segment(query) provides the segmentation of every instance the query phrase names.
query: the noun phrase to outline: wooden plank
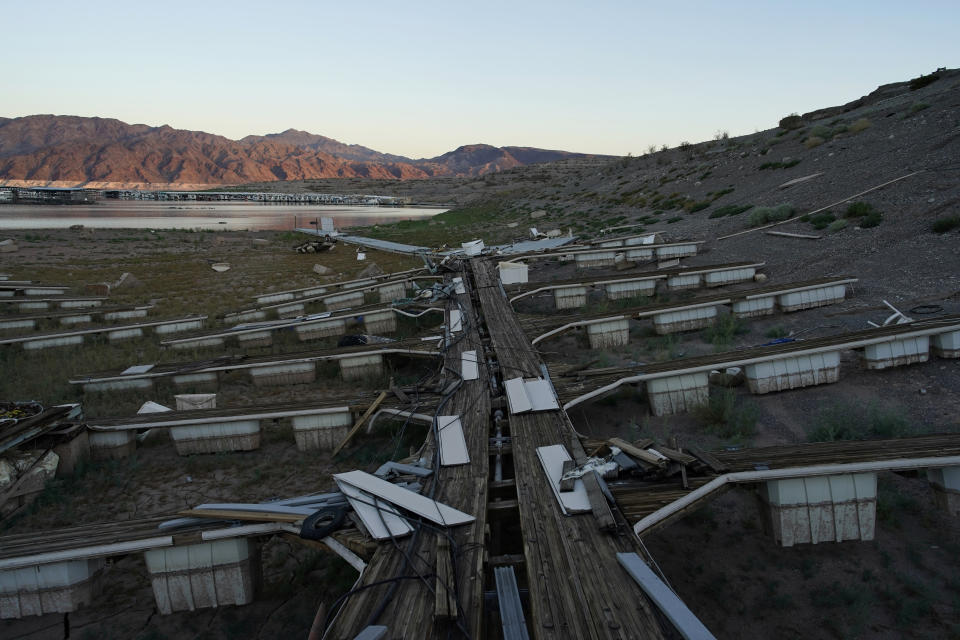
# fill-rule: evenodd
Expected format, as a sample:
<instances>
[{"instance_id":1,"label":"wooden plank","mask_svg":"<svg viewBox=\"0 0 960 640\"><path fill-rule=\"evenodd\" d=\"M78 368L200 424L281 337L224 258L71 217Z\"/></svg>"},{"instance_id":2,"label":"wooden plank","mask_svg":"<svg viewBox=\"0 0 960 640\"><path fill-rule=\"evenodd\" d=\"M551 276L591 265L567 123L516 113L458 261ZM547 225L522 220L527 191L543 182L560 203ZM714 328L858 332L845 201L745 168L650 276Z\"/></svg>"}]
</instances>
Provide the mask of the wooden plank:
<instances>
[{"instance_id":1,"label":"wooden plank","mask_svg":"<svg viewBox=\"0 0 960 640\"><path fill-rule=\"evenodd\" d=\"M335 457L358 431L366 421L380 405L387 396L387 392L383 390L353 426L341 443L337 446L331 455Z\"/></svg>"},{"instance_id":2,"label":"wooden plank","mask_svg":"<svg viewBox=\"0 0 960 640\"><path fill-rule=\"evenodd\" d=\"M261 522L281 522L294 523L303 521L307 516L303 514L272 512L259 512L225 509L188 509L180 511L178 515L189 517L214 518L225 520L235 520Z\"/></svg>"},{"instance_id":3,"label":"wooden plank","mask_svg":"<svg viewBox=\"0 0 960 640\"><path fill-rule=\"evenodd\" d=\"M584 474L582 478L593 514L601 530L612 530L616 528L617 524L607 501L601 490L595 471L589 471Z\"/></svg>"},{"instance_id":4,"label":"wooden plank","mask_svg":"<svg viewBox=\"0 0 960 640\"><path fill-rule=\"evenodd\" d=\"M667 457L671 460L683 464L691 464L696 462L696 458L693 456L674 449L657 445L657 446L652 447L657 451Z\"/></svg>"},{"instance_id":5,"label":"wooden plank","mask_svg":"<svg viewBox=\"0 0 960 640\"><path fill-rule=\"evenodd\" d=\"M571 459L563 462L561 478L558 485L561 492L573 491L576 478L572 477L564 477L570 472L574 470L577 466L575 461Z\"/></svg>"},{"instance_id":6,"label":"wooden plank","mask_svg":"<svg viewBox=\"0 0 960 640\"><path fill-rule=\"evenodd\" d=\"M436 555L436 566L434 620L449 620L458 618L458 608L456 598L451 588L455 582L452 566L450 544L448 539L440 534L437 538Z\"/></svg>"},{"instance_id":7,"label":"wooden plank","mask_svg":"<svg viewBox=\"0 0 960 640\"><path fill-rule=\"evenodd\" d=\"M688 451L712 470L716 473L725 473L730 469L727 465L719 460L714 456L701 448L693 445L687 445L686 447Z\"/></svg>"},{"instance_id":8,"label":"wooden plank","mask_svg":"<svg viewBox=\"0 0 960 640\"><path fill-rule=\"evenodd\" d=\"M625 453L644 462L655 466L662 467L666 465L666 460L647 451L631 444L623 439L614 437L607 440L608 445L619 447Z\"/></svg>"}]
</instances>

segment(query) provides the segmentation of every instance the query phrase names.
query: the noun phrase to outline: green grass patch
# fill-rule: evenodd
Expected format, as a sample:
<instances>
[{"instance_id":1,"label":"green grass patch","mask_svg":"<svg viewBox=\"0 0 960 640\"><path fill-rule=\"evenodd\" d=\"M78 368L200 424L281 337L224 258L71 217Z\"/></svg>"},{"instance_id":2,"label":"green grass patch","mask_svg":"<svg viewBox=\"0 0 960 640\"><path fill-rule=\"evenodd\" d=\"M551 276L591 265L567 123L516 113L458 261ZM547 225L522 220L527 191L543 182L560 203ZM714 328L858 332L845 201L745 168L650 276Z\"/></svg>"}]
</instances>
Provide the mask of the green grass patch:
<instances>
[{"instance_id":1,"label":"green grass patch","mask_svg":"<svg viewBox=\"0 0 960 640\"><path fill-rule=\"evenodd\" d=\"M756 434L756 424L759 412L757 407L751 400L747 399L738 402L737 395L733 389L721 388L712 392L707 403L694 408L693 415L704 424L707 432L720 438L727 440L742 441L748 439Z\"/></svg>"},{"instance_id":2,"label":"green grass patch","mask_svg":"<svg viewBox=\"0 0 960 640\"><path fill-rule=\"evenodd\" d=\"M757 207L752 210L749 219L749 225L752 227L760 226L768 223L786 220L793 214L794 208L789 204L783 204L773 207Z\"/></svg>"},{"instance_id":3,"label":"green grass patch","mask_svg":"<svg viewBox=\"0 0 960 640\"><path fill-rule=\"evenodd\" d=\"M808 442L822 442L900 438L919 434L923 430L912 422L903 410L897 407L884 407L875 403L863 405L850 403L839 403L825 409L813 418L808 433Z\"/></svg>"}]
</instances>

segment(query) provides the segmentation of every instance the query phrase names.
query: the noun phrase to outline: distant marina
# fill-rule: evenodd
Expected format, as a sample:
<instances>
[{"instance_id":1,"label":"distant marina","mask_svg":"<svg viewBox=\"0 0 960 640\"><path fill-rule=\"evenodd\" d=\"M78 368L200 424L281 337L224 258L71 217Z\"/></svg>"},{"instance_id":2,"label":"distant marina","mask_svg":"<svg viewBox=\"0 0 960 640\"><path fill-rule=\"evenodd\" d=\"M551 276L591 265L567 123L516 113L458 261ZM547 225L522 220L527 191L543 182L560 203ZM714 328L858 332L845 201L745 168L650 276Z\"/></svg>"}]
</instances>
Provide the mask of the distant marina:
<instances>
[{"instance_id":1,"label":"distant marina","mask_svg":"<svg viewBox=\"0 0 960 640\"><path fill-rule=\"evenodd\" d=\"M322 217L333 218L338 228L384 223L427 217L440 213L446 209L417 206L396 207L365 204L315 204L311 201L255 200L192 200L186 198L182 200L138 200L112 199L90 202L81 206L65 206L61 204L31 204L9 203L0 206L0 229L60 229L78 225L88 228L181 229L213 230L290 230Z\"/></svg>"}]
</instances>

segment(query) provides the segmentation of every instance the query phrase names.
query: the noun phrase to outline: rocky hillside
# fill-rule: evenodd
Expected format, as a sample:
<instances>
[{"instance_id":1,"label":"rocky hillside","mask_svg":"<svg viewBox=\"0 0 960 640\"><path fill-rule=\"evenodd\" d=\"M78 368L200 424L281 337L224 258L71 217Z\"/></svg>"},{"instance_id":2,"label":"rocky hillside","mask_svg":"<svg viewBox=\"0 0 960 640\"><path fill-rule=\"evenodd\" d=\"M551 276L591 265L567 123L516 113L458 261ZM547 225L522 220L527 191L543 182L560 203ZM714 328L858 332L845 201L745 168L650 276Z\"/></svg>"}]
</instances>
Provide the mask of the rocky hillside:
<instances>
[{"instance_id":1,"label":"rocky hillside","mask_svg":"<svg viewBox=\"0 0 960 640\"><path fill-rule=\"evenodd\" d=\"M25 181L64 184L228 184L333 178L362 178L382 180L420 179L441 176L474 176L531 163L578 157L584 154L513 147L499 148L486 145L465 146L436 158L416 160L379 152L357 145L346 145L330 138L292 129L278 134L246 137L238 141L202 132L179 130L166 126L129 125L118 120L69 116L38 115L13 119L0 119L0 181Z\"/></svg>"}]
</instances>

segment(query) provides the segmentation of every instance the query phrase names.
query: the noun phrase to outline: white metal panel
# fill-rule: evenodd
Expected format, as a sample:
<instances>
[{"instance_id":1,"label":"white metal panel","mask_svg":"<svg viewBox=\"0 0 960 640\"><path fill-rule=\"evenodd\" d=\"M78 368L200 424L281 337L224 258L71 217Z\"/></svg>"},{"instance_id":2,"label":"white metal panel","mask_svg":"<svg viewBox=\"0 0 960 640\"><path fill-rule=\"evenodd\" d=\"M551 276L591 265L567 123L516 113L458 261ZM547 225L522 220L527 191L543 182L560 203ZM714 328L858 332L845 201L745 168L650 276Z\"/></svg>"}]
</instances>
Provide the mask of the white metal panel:
<instances>
[{"instance_id":1,"label":"white metal panel","mask_svg":"<svg viewBox=\"0 0 960 640\"><path fill-rule=\"evenodd\" d=\"M537 378L532 380L525 380L524 385L525 391L532 405L532 411L538 411L554 410L559 408L553 388L549 381L541 378Z\"/></svg>"},{"instance_id":2,"label":"white metal panel","mask_svg":"<svg viewBox=\"0 0 960 640\"><path fill-rule=\"evenodd\" d=\"M537 454L551 487L564 514L580 513L592 511L585 487L581 479L575 480L573 491L561 492L558 487L563 473L563 462L572 459L563 445L557 444L537 448Z\"/></svg>"},{"instance_id":3,"label":"white metal panel","mask_svg":"<svg viewBox=\"0 0 960 640\"><path fill-rule=\"evenodd\" d=\"M347 498L357 515L361 520L371 536L378 540L407 535L412 532L412 528L405 519L401 518L396 510L387 502L380 500L348 483L337 481L337 485Z\"/></svg>"},{"instance_id":4,"label":"white metal panel","mask_svg":"<svg viewBox=\"0 0 960 640\"><path fill-rule=\"evenodd\" d=\"M510 413L513 414L523 413L531 410L533 406L527 394L524 383L523 378L514 378L504 382Z\"/></svg>"},{"instance_id":5,"label":"white metal panel","mask_svg":"<svg viewBox=\"0 0 960 640\"><path fill-rule=\"evenodd\" d=\"M687 606L666 584L661 581L636 553L618 553L617 558L620 563L631 575L644 591L673 624L685 640L711 640L715 638L697 617L693 614Z\"/></svg>"},{"instance_id":6,"label":"white metal panel","mask_svg":"<svg viewBox=\"0 0 960 640\"><path fill-rule=\"evenodd\" d=\"M469 463L470 459L461 421L459 416L436 416L439 436L440 462L441 466L452 466Z\"/></svg>"},{"instance_id":7,"label":"white metal panel","mask_svg":"<svg viewBox=\"0 0 960 640\"><path fill-rule=\"evenodd\" d=\"M466 381L479 379L478 369L477 350L471 350L462 352L462 370L461 377Z\"/></svg>"},{"instance_id":8,"label":"white metal panel","mask_svg":"<svg viewBox=\"0 0 960 640\"><path fill-rule=\"evenodd\" d=\"M357 470L333 475L339 486L347 484L374 495L443 526L451 526L469 523L475 521L475 517L421 495L395 485L365 472Z\"/></svg>"},{"instance_id":9,"label":"white metal panel","mask_svg":"<svg viewBox=\"0 0 960 640\"><path fill-rule=\"evenodd\" d=\"M455 286L455 293L459 295L465 294L466 292L465 286L464 286L462 277L455 277L452 281Z\"/></svg>"},{"instance_id":10,"label":"white metal panel","mask_svg":"<svg viewBox=\"0 0 960 640\"><path fill-rule=\"evenodd\" d=\"M463 325L462 314L459 310L455 309L450 309L450 331L454 333L459 332L463 330Z\"/></svg>"}]
</instances>

